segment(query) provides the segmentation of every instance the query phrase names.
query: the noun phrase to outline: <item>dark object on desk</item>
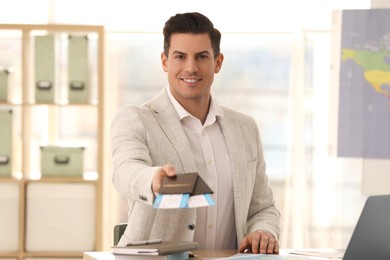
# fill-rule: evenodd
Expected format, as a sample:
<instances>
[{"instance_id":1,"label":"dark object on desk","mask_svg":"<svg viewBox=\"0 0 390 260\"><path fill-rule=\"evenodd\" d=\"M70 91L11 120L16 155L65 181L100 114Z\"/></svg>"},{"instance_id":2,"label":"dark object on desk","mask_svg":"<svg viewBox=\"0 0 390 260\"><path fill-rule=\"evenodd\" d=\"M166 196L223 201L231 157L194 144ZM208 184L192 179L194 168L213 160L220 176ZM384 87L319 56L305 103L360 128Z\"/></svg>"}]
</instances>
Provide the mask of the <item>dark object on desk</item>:
<instances>
[{"instance_id":1,"label":"dark object on desk","mask_svg":"<svg viewBox=\"0 0 390 260\"><path fill-rule=\"evenodd\" d=\"M114 255L150 255L148 256L155 255L171 255L192 250L198 249L198 242L182 241L162 241L161 243L130 246L113 246L112 251Z\"/></svg>"},{"instance_id":2,"label":"dark object on desk","mask_svg":"<svg viewBox=\"0 0 390 260\"><path fill-rule=\"evenodd\" d=\"M127 223L121 223L116 225L115 225L114 229L113 238L114 246L117 245L120 239L124 233L126 229L127 225Z\"/></svg>"},{"instance_id":3,"label":"dark object on desk","mask_svg":"<svg viewBox=\"0 0 390 260\"><path fill-rule=\"evenodd\" d=\"M381 260L390 259L390 195L381 195L379 196L370 196L367 200L351 238L343 258L345 260Z\"/></svg>"}]
</instances>

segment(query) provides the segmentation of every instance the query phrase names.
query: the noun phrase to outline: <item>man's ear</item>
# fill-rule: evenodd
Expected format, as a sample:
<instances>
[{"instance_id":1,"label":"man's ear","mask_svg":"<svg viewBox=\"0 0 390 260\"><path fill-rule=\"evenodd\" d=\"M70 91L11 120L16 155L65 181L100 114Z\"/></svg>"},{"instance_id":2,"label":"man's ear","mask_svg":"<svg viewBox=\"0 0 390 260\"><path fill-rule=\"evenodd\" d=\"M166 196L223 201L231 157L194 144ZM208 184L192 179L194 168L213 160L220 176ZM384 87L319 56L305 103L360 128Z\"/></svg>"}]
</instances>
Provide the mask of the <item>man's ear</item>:
<instances>
[{"instance_id":1,"label":"man's ear","mask_svg":"<svg viewBox=\"0 0 390 260\"><path fill-rule=\"evenodd\" d=\"M166 72L168 71L168 67L167 62L168 62L168 58L165 54L165 52L163 52L162 51L161 56L162 67L165 73Z\"/></svg>"},{"instance_id":2,"label":"man's ear","mask_svg":"<svg viewBox=\"0 0 390 260\"><path fill-rule=\"evenodd\" d=\"M223 63L224 57L222 53L221 52L215 60L215 64L214 73L218 73L219 72L221 68Z\"/></svg>"}]
</instances>

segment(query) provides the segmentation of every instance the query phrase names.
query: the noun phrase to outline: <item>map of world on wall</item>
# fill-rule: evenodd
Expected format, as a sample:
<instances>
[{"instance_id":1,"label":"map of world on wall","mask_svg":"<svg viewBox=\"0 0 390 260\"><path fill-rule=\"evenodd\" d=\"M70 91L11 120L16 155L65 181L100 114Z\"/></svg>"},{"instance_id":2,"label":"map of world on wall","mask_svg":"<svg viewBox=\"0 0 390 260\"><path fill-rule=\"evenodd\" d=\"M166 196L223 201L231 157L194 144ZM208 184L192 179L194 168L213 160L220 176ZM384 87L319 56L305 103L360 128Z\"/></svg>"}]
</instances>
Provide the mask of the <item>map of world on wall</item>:
<instances>
[{"instance_id":1,"label":"map of world on wall","mask_svg":"<svg viewBox=\"0 0 390 260\"><path fill-rule=\"evenodd\" d=\"M390 9L371 9L369 10L344 10L342 14L340 66L338 141L338 155L342 157L351 157L385 159L390 159Z\"/></svg>"}]
</instances>

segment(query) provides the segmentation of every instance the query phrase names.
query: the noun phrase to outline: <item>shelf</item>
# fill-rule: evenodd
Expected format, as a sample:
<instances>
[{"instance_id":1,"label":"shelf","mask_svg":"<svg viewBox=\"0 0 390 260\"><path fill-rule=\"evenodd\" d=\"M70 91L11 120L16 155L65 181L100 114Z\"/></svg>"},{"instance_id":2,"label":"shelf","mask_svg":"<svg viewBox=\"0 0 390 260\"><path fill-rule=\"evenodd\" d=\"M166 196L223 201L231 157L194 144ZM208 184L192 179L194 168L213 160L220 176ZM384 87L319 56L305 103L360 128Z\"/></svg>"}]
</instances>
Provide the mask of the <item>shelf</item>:
<instances>
[{"instance_id":1,"label":"shelf","mask_svg":"<svg viewBox=\"0 0 390 260\"><path fill-rule=\"evenodd\" d=\"M0 260L6 258L21 260L29 258L82 258L84 251L102 251L103 208L104 128L104 48L105 38L103 26L52 24L0 24L0 63L0 67L12 68L12 72L8 74L7 100L0 101L0 110L13 110L12 117L11 156L12 176L0 176L0 185L12 191L11 198L0 197L0 212L13 208L7 216L17 227L7 227L16 239L8 242L0 246ZM41 177L40 146L83 142L87 146L83 153L84 170L82 177ZM56 79L57 83L52 85L57 91L52 101L36 102L36 90L34 73L37 69L35 51L36 37L41 35L53 35L56 42L54 50ZM88 99L80 103L78 95L71 99L70 91L67 82L71 59L68 55L69 35L74 36L88 35L87 47L88 71L88 84L84 84ZM51 249L39 247L51 243ZM63 226L57 225L57 219L61 219ZM0 235L0 242L8 238ZM82 236L86 239L77 242ZM3 50L7 51L7 55L3 55ZM54 196L59 201L53 202ZM61 212L65 207L67 212Z\"/></svg>"}]
</instances>

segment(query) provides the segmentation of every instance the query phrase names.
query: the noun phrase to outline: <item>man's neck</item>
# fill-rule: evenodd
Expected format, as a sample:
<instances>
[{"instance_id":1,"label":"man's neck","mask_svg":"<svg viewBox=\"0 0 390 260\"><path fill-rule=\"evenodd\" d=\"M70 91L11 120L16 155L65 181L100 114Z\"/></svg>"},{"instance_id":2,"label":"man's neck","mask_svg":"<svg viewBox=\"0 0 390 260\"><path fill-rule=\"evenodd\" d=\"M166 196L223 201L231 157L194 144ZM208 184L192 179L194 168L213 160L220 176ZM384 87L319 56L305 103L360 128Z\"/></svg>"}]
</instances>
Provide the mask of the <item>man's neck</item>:
<instances>
[{"instance_id":1,"label":"man's neck","mask_svg":"<svg viewBox=\"0 0 390 260\"><path fill-rule=\"evenodd\" d=\"M185 109L192 115L197 118L201 121L202 125L205 123L209 110L210 102L210 98L208 101L204 100L186 100L183 102L179 102L183 107Z\"/></svg>"}]
</instances>

